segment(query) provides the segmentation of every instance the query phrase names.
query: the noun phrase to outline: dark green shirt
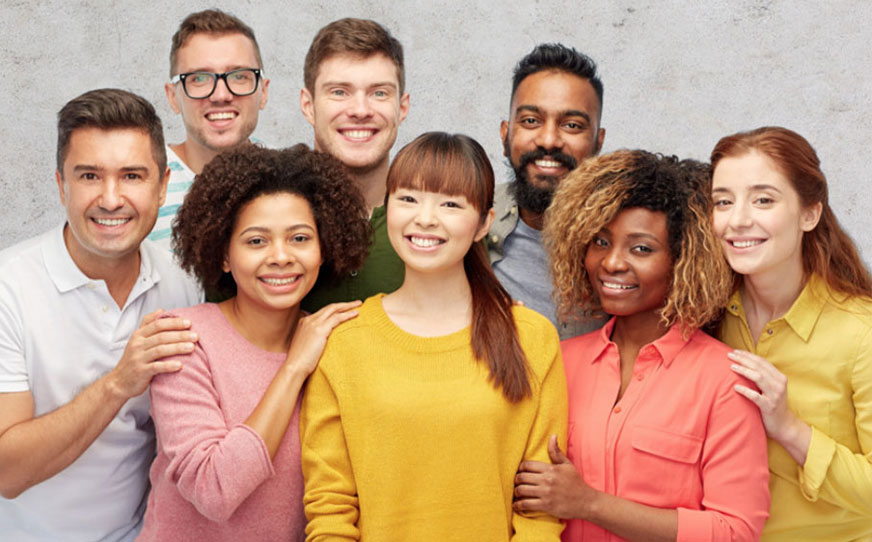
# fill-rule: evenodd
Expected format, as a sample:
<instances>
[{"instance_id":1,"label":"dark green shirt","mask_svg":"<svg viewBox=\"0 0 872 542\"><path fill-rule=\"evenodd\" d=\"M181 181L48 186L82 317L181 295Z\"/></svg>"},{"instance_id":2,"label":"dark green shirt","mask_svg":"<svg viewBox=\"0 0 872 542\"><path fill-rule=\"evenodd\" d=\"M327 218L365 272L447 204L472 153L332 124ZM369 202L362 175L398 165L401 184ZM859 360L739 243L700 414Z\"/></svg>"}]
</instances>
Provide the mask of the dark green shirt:
<instances>
[{"instance_id":1,"label":"dark green shirt","mask_svg":"<svg viewBox=\"0 0 872 542\"><path fill-rule=\"evenodd\" d=\"M388 239L385 206L374 208L371 219L373 237L365 263L359 271L353 272L338 282L328 280L322 275L302 303L303 310L313 313L330 303L365 299L378 293L390 293L399 288L404 280L404 264L394 250Z\"/></svg>"}]
</instances>

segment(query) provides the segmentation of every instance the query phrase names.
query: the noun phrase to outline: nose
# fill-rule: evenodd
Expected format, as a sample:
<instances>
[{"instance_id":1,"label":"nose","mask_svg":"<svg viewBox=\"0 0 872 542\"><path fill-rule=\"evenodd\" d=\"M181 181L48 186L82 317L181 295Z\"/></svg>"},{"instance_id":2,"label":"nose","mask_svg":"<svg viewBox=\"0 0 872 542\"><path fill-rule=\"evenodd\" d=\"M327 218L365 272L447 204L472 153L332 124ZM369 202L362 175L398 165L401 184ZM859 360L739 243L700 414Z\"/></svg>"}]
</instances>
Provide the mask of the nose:
<instances>
[{"instance_id":1,"label":"nose","mask_svg":"<svg viewBox=\"0 0 872 542\"><path fill-rule=\"evenodd\" d=\"M100 197L99 206L106 211L115 211L124 205L123 198L121 192L121 186L118 179L112 178L103 179Z\"/></svg>"},{"instance_id":2,"label":"nose","mask_svg":"<svg viewBox=\"0 0 872 542\"><path fill-rule=\"evenodd\" d=\"M284 265L293 262L294 258L292 250L288 243L282 242L274 242L270 247L269 258L268 263L278 265Z\"/></svg>"},{"instance_id":3,"label":"nose","mask_svg":"<svg viewBox=\"0 0 872 542\"><path fill-rule=\"evenodd\" d=\"M734 229L739 229L750 226L752 224L751 211L750 205L743 201L737 201L728 212L729 212L729 226Z\"/></svg>"},{"instance_id":4,"label":"nose","mask_svg":"<svg viewBox=\"0 0 872 542\"><path fill-rule=\"evenodd\" d=\"M362 92L356 92L352 97L349 105L348 116L355 118L369 118L372 114L372 110L370 106L368 97L365 92L361 91Z\"/></svg>"},{"instance_id":5,"label":"nose","mask_svg":"<svg viewBox=\"0 0 872 542\"><path fill-rule=\"evenodd\" d=\"M232 101L233 95L230 91L227 83L226 78L221 78L216 82L216 86L214 91L209 98L211 102L223 102Z\"/></svg>"},{"instance_id":6,"label":"nose","mask_svg":"<svg viewBox=\"0 0 872 542\"><path fill-rule=\"evenodd\" d=\"M558 122L551 120L547 120L537 133L534 143L539 147L545 149L562 149L564 144L560 132Z\"/></svg>"},{"instance_id":7,"label":"nose","mask_svg":"<svg viewBox=\"0 0 872 542\"><path fill-rule=\"evenodd\" d=\"M614 245L609 247L603 257L601 265L606 272L611 273L618 273L627 270L627 264L622 251Z\"/></svg>"},{"instance_id":8,"label":"nose","mask_svg":"<svg viewBox=\"0 0 872 542\"><path fill-rule=\"evenodd\" d=\"M414 222L419 226L424 227L430 227L435 225L436 221L435 210L432 203L427 202L423 202L418 207Z\"/></svg>"}]
</instances>

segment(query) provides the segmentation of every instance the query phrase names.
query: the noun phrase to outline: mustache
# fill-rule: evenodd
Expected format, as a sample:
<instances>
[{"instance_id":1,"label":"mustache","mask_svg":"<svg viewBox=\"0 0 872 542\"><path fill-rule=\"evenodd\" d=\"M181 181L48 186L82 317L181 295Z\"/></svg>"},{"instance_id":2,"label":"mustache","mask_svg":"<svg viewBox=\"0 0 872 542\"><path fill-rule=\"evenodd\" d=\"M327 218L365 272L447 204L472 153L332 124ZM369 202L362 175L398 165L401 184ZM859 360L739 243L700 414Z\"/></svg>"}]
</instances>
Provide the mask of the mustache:
<instances>
[{"instance_id":1,"label":"mustache","mask_svg":"<svg viewBox=\"0 0 872 542\"><path fill-rule=\"evenodd\" d=\"M576 168L577 164L577 160L571 156L563 153L558 149L545 149L539 148L534 151L530 151L521 155L519 158L518 169L523 169L528 165L533 162L547 157L558 162L570 171Z\"/></svg>"}]
</instances>

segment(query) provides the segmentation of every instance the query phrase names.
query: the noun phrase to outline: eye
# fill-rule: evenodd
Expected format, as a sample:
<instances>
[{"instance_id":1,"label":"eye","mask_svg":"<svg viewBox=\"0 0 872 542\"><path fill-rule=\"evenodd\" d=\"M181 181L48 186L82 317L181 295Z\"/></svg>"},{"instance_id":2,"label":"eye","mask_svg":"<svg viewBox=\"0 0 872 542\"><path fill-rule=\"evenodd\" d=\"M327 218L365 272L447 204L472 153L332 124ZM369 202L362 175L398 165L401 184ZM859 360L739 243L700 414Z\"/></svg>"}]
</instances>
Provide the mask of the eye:
<instances>
[{"instance_id":1,"label":"eye","mask_svg":"<svg viewBox=\"0 0 872 542\"><path fill-rule=\"evenodd\" d=\"M295 234L292 238L293 242L298 243L302 243L306 242L310 240L310 238L307 234L297 233L299 234Z\"/></svg>"},{"instance_id":2,"label":"eye","mask_svg":"<svg viewBox=\"0 0 872 542\"><path fill-rule=\"evenodd\" d=\"M716 207L725 207L730 205L733 203L729 199L721 197L722 198L714 198L713 205Z\"/></svg>"},{"instance_id":3,"label":"eye","mask_svg":"<svg viewBox=\"0 0 872 542\"><path fill-rule=\"evenodd\" d=\"M523 125L527 127L531 127L536 126L539 124L539 120L537 118L533 117L524 117L524 118L519 119L518 124Z\"/></svg>"},{"instance_id":4,"label":"eye","mask_svg":"<svg viewBox=\"0 0 872 542\"><path fill-rule=\"evenodd\" d=\"M636 245L631 248L631 251L642 255L646 255L654 252L654 249L646 245Z\"/></svg>"},{"instance_id":5,"label":"eye","mask_svg":"<svg viewBox=\"0 0 872 542\"><path fill-rule=\"evenodd\" d=\"M587 126L586 124L578 121L567 121L563 126L571 131L578 132L586 130Z\"/></svg>"},{"instance_id":6,"label":"eye","mask_svg":"<svg viewBox=\"0 0 872 542\"><path fill-rule=\"evenodd\" d=\"M443 202L442 205L449 208L455 208L459 209L463 207L457 202L452 200L448 200L450 201Z\"/></svg>"},{"instance_id":7,"label":"eye","mask_svg":"<svg viewBox=\"0 0 872 542\"><path fill-rule=\"evenodd\" d=\"M246 244L250 246L257 247L262 246L266 244L266 240L260 237L254 237L247 240Z\"/></svg>"},{"instance_id":8,"label":"eye","mask_svg":"<svg viewBox=\"0 0 872 542\"><path fill-rule=\"evenodd\" d=\"M760 196L754 200L754 203L765 206L774 203L774 199L771 198L766 196Z\"/></svg>"},{"instance_id":9,"label":"eye","mask_svg":"<svg viewBox=\"0 0 872 542\"><path fill-rule=\"evenodd\" d=\"M399 194L395 196L395 200L407 203L416 203L416 202L415 198L410 195L406 194Z\"/></svg>"},{"instance_id":10,"label":"eye","mask_svg":"<svg viewBox=\"0 0 872 542\"><path fill-rule=\"evenodd\" d=\"M389 92L385 90L381 89L377 90L376 89L373 93L374 96L378 98L386 98L390 96Z\"/></svg>"},{"instance_id":11,"label":"eye","mask_svg":"<svg viewBox=\"0 0 872 542\"><path fill-rule=\"evenodd\" d=\"M600 236L595 236L593 239L591 244L594 246L602 248L607 247L609 243L606 239Z\"/></svg>"},{"instance_id":12,"label":"eye","mask_svg":"<svg viewBox=\"0 0 872 542\"><path fill-rule=\"evenodd\" d=\"M211 73L201 72L196 72L188 75L186 79L186 84L201 85L206 85L212 83L213 76Z\"/></svg>"},{"instance_id":13,"label":"eye","mask_svg":"<svg viewBox=\"0 0 872 542\"><path fill-rule=\"evenodd\" d=\"M329 94L334 97L344 97L348 95L348 93L343 89L340 88L330 89Z\"/></svg>"},{"instance_id":14,"label":"eye","mask_svg":"<svg viewBox=\"0 0 872 542\"><path fill-rule=\"evenodd\" d=\"M143 179L143 176L141 174L137 173L130 172L125 174L124 177L125 180L137 181Z\"/></svg>"},{"instance_id":15,"label":"eye","mask_svg":"<svg viewBox=\"0 0 872 542\"><path fill-rule=\"evenodd\" d=\"M93 181L94 180L98 180L98 177L96 173L90 172L85 172L81 174L80 178L83 180Z\"/></svg>"}]
</instances>

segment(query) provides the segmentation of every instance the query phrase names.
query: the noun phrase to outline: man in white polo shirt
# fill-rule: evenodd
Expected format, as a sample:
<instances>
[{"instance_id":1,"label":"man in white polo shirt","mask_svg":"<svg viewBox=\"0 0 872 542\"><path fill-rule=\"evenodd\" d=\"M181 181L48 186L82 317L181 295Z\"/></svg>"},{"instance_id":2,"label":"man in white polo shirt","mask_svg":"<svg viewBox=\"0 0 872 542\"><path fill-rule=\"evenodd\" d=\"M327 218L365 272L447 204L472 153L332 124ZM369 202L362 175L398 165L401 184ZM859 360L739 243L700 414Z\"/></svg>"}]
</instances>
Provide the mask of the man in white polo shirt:
<instances>
[{"instance_id":1,"label":"man in white polo shirt","mask_svg":"<svg viewBox=\"0 0 872 542\"><path fill-rule=\"evenodd\" d=\"M56 181L66 213L66 223L0 253L0 512L0 538L11 541L52 540L86 541L133 540L138 532L148 486L148 468L154 453L154 434L149 414L147 387L153 375L180 369L178 362L160 359L191 351L196 337L182 318L159 318L160 311L199 302L198 288L171 261L168 254L143 240L151 229L166 191L168 174L161 123L150 103L124 90L104 89L88 92L66 104L59 113Z\"/></svg>"}]
</instances>

